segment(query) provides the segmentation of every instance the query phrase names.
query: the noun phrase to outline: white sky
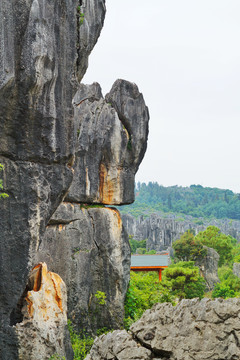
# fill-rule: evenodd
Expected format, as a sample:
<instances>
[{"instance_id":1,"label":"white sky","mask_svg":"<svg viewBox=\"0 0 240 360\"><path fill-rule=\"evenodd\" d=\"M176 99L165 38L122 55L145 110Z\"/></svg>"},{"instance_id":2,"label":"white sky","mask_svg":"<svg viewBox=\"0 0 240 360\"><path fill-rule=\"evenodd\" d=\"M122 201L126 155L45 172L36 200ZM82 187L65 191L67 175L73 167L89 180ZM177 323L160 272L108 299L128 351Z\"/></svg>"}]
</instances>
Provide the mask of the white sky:
<instances>
[{"instance_id":1,"label":"white sky","mask_svg":"<svg viewBox=\"0 0 240 360\"><path fill-rule=\"evenodd\" d=\"M108 92L116 78L122 78L136 83L143 94L150 111L150 129L147 152L136 177L136 181L146 182L155 181L165 186L176 185L188 186L192 184L230 189L236 192L240 192L240 47L240 0L106 0L107 12L104 27L97 44L90 56L88 70L83 80L84 83L100 82L104 94Z\"/></svg>"}]
</instances>

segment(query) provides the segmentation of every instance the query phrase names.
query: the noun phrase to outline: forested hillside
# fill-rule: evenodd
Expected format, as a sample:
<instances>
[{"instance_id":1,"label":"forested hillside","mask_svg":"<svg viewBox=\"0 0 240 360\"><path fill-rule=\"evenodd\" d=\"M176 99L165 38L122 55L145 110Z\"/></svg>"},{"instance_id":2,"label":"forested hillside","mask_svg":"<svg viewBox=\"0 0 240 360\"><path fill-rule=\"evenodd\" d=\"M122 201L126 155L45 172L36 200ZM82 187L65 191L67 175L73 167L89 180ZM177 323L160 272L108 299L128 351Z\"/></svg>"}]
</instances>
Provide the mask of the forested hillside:
<instances>
[{"instance_id":1,"label":"forested hillside","mask_svg":"<svg viewBox=\"0 0 240 360\"><path fill-rule=\"evenodd\" d=\"M192 185L188 187L175 186L165 187L155 182L149 182L148 184L142 183L138 183L135 189L136 201L130 206L120 207L121 212L125 213L129 213L137 217L143 214L149 214L155 212L169 213L169 212L188 215L195 217L214 218L222 219L223 218L227 218L240 220L240 194L235 194L230 190L214 188L204 187L200 185Z\"/></svg>"}]
</instances>

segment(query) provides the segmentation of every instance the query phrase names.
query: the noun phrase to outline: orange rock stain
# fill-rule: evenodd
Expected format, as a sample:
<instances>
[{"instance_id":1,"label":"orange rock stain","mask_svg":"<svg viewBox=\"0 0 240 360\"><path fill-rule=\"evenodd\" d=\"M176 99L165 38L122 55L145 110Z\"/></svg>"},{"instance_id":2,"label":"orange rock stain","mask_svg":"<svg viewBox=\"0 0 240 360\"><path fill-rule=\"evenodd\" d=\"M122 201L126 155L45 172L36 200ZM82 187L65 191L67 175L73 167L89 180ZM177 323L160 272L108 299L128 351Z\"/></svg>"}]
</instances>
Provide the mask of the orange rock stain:
<instances>
[{"instance_id":1,"label":"orange rock stain","mask_svg":"<svg viewBox=\"0 0 240 360\"><path fill-rule=\"evenodd\" d=\"M116 215L118 223L118 228L121 229L122 227L122 220L119 212L116 208L115 208L110 207L105 209L109 209L107 210L114 212L114 215Z\"/></svg>"},{"instance_id":2,"label":"orange rock stain","mask_svg":"<svg viewBox=\"0 0 240 360\"><path fill-rule=\"evenodd\" d=\"M58 306L61 311L62 312L63 312L62 301L61 290L61 286L62 280L59 275L55 274L56 273L51 273L51 276L55 291L55 301L56 301Z\"/></svg>"},{"instance_id":3,"label":"orange rock stain","mask_svg":"<svg viewBox=\"0 0 240 360\"><path fill-rule=\"evenodd\" d=\"M51 317L54 311L57 315L58 309L63 313L63 309L62 288L63 281L60 276L54 273L47 270L47 265L44 263L40 263L33 268L31 273L30 273L28 286L31 290L28 291L25 299L27 307L27 317L39 319L46 321Z\"/></svg>"},{"instance_id":4,"label":"orange rock stain","mask_svg":"<svg viewBox=\"0 0 240 360\"><path fill-rule=\"evenodd\" d=\"M99 201L103 204L109 204L107 205L115 204L116 202L115 198L119 196L118 195L120 187L120 174L121 170L119 168L117 171L117 178L111 179L111 178L105 165L101 163L100 165L99 174L99 197L100 195Z\"/></svg>"}]
</instances>

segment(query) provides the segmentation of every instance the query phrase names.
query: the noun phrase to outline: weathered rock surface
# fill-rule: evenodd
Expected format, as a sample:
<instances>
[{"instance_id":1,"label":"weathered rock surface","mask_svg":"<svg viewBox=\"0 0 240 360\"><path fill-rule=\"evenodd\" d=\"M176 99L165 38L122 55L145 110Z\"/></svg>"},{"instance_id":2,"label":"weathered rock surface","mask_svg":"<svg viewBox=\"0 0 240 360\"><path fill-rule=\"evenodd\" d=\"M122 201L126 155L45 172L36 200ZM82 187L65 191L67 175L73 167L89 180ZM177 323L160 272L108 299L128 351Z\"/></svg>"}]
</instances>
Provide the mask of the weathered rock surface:
<instances>
[{"instance_id":1,"label":"weathered rock surface","mask_svg":"<svg viewBox=\"0 0 240 360\"><path fill-rule=\"evenodd\" d=\"M105 0L72 0L58 1L30 0L1 0L0 13L0 163L4 164L4 190L10 197L0 201L0 360L35 359L44 359L54 350L70 360L72 355L65 347L65 314L56 330L51 318L54 312L60 317L57 307L53 307L48 320L43 319L35 306L33 314L27 315L26 308L21 306L29 272L39 260L47 262L49 269L57 271L66 281L69 297L69 313L77 329L84 328L94 332L97 327L120 327L123 320L123 302L129 278L130 252L128 241L118 211L110 208L80 209L79 203L124 204L134 201L134 176L145 152L148 132L148 110L136 85L122 80L116 81L105 101L102 96L100 87L97 83L90 86L78 85L87 68L88 57L99 36L105 16ZM29 292L29 299L38 302L39 306L46 306L46 292L41 290ZM100 304L95 294L99 291L106 293L106 304ZM69 191L68 200L74 203L60 205ZM21 309L25 311L23 321Z\"/></svg>"},{"instance_id":2,"label":"weathered rock surface","mask_svg":"<svg viewBox=\"0 0 240 360\"><path fill-rule=\"evenodd\" d=\"M240 358L240 348L239 344L240 334L240 299L237 298L224 300L220 299L212 300L206 298L200 301L196 299L188 300L183 300L175 307L168 303L158 304L154 305L152 309L145 312L140 320L131 326L129 334L124 331L117 331L110 334L104 335L96 339L90 353L85 360L126 360L130 359L139 360L146 359L193 360L201 360L205 359L214 360L236 360Z\"/></svg>"},{"instance_id":3,"label":"weathered rock surface","mask_svg":"<svg viewBox=\"0 0 240 360\"><path fill-rule=\"evenodd\" d=\"M218 267L219 255L214 249L210 248L207 247L207 256L200 260L198 260L194 263L199 267L200 271L200 273L204 278L206 282L206 290L209 291L213 290L216 283L220 282L219 278L218 277Z\"/></svg>"},{"instance_id":4,"label":"weathered rock surface","mask_svg":"<svg viewBox=\"0 0 240 360\"><path fill-rule=\"evenodd\" d=\"M74 175L73 182L67 197L67 201L108 204L126 204L134 202L134 184L135 174L146 150L147 142L149 114L142 95L135 84L129 82L124 80L117 80L104 101L99 84L85 85L81 84L74 100L77 125L78 142L74 167Z\"/></svg>"},{"instance_id":5,"label":"weathered rock surface","mask_svg":"<svg viewBox=\"0 0 240 360\"><path fill-rule=\"evenodd\" d=\"M181 236L179 235L184 233L184 226L183 222L178 222L173 219L168 219L162 218L156 214L154 214L149 217L145 218L141 216L137 219L132 216L128 214L122 214L123 223L129 235L133 235L134 239L139 240L147 239L147 247L150 251L153 249L157 251L165 250L172 245L173 241L174 241Z\"/></svg>"},{"instance_id":6,"label":"weathered rock surface","mask_svg":"<svg viewBox=\"0 0 240 360\"><path fill-rule=\"evenodd\" d=\"M234 263L233 266L233 274L240 278L240 263Z\"/></svg>"},{"instance_id":7,"label":"weathered rock surface","mask_svg":"<svg viewBox=\"0 0 240 360\"><path fill-rule=\"evenodd\" d=\"M104 0L91 0L81 5L82 1L77 0L55 1L31 0L1 0L0 9L0 160L5 166L4 190L9 194L9 198L0 202L0 260L0 360L16 360L18 356L17 339L13 325L17 322L15 315L17 303L25 287L28 274L33 264L33 259L38 248L48 220L61 202L72 181L72 166L77 135L75 128L72 100L77 89L78 82L83 76L86 69L87 58L99 35L105 12ZM84 23L80 24L78 5L85 14Z\"/></svg>"},{"instance_id":8,"label":"weathered rock surface","mask_svg":"<svg viewBox=\"0 0 240 360\"><path fill-rule=\"evenodd\" d=\"M153 249L157 251L165 250L172 245L175 240L179 239L184 232L190 229L194 229L196 234L204 230L211 225L218 227L224 234L233 236L235 238L240 241L240 221L234 221L226 219L220 220L215 219L211 220L196 219L202 222L202 225L197 224L195 219L190 216L185 220L178 220L175 216L170 216L167 218L157 214L153 214L148 217L141 216L136 219L132 216L128 214L122 214L123 223L129 235L133 235L134 239L139 240L147 239L147 246L149 250Z\"/></svg>"},{"instance_id":9,"label":"weathered rock surface","mask_svg":"<svg viewBox=\"0 0 240 360\"><path fill-rule=\"evenodd\" d=\"M73 352L71 348L70 340L67 328L67 296L65 284L59 275L47 271L47 267L45 263L40 263L34 267L30 274L27 286L18 307L24 320L16 324L16 331L19 343L19 359L24 360L48 360L52 355L56 354L67 357L69 359L73 359Z\"/></svg>"},{"instance_id":10,"label":"weathered rock surface","mask_svg":"<svg viewBox=\"0 0 240 360\"><path fill-rule=\"evenodd\" d=\"M75 328L79 331L83 330L93 333L99 328L106 327L110 329L122 327L124 314L124 300L129 280L130 262L130 249L127 235L123 228L119 211L113 208L97 207L82 207L78 204L62 203L52 217L39 250L37 261L46 261L51 269L60 274L67 286L68 292L68 315L72 321ZM106 296L106 303L101 305L95 295L99 291L104 292Z\"/></svg>"}]
</instances>

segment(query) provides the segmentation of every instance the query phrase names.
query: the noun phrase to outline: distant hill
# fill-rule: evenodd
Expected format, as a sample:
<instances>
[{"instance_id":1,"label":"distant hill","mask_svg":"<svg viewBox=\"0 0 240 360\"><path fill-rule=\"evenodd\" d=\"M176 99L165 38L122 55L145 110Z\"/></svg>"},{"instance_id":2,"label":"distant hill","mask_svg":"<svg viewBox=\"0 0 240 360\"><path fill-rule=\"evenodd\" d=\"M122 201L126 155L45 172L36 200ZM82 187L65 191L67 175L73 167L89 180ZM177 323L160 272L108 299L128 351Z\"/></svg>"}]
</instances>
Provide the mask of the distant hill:
<instances>
[{"instance_id":1,"label":"distant hill","mask_svg":"<svg viewBox=\"0 0 240 360\"><path fill-rule=\"evenodd\" d=\"M148 184L142 183L138 183L135 190L136 202L129 206L123 206L119 208L122 213L128 213L136 217L143 215L149 215L153 213L174 213L180 215L190 215L197 218L211 218L222 219L224 218L240 220L240 194L233 193L231 190L205 187L198 185L192 185L188 187L175 186L165 187L155 182L149 182Z\"/></svg>"}]
</instances>

